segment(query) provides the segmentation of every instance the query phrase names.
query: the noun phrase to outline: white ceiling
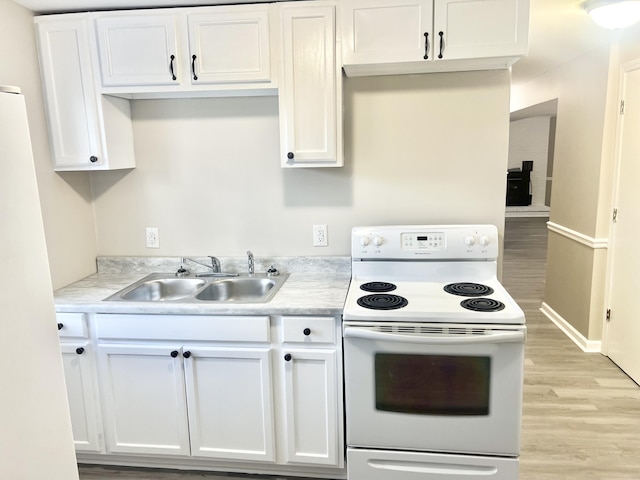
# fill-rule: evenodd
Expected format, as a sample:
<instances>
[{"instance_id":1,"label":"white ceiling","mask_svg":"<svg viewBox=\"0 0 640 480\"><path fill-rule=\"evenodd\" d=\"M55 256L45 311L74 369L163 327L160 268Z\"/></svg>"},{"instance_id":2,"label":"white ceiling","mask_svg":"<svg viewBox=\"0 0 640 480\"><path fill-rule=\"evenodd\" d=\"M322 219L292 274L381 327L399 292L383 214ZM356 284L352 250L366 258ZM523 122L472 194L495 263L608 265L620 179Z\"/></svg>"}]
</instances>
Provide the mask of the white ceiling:
<instances>
[{"instance_id":1,"label":"white ceiling","mask_svg":"<svg viewBox=\"0 0 640 480\"><path fill-rule=\"evenodd\" d=\"M580 56L610 42L615 33L596 26L580 7L583 0L530 0L531 6L530 33L530 54L515 64L512 70L513 84L519 84L543 74L557 66ZM238 3L250 3L254 0L169 0L12 0L37 13L114 9L148 8L155 7L201 5L205 3L225 4Z\"/></svg>"}]
</instances>

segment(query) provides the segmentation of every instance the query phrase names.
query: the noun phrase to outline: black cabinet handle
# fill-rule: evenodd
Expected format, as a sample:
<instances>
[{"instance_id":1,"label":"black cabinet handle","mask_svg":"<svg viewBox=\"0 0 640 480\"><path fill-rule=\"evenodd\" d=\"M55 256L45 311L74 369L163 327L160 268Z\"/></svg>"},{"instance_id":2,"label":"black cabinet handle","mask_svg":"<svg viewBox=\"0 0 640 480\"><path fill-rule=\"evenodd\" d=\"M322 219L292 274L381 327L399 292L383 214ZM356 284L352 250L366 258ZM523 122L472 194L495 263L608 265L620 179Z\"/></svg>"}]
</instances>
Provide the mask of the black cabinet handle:
<instances>
[{"instance_id":1,"label":"black cabinet handle","mask_svg":"<svg viewBox=\"0 0 640 480\"><path fill-rule=\"evenodd\" d=\"M284 355L284 360L288 362L289 361L293 358L292 357L290 353L289 355L288 353Z\"/></svg>"},{"instance_id":2,"label":"black cabinet handle","mask_svg":"<svg viewBox=\"0 0 640 480\"><path fill-rule=\"evenodd\" d=\"M79 355L83 354L85 350L83 347L79 347L75 350L78 355Z\"/></svg>"},{"instance_id":3,"label":"black cabinet handle","mask_svg":"<svg viewBox=\"0 0 640 480\"><path fill-rule=\"evenodd\" d=\"M176 358L178 356L179 352L174 350L170 354L172 358Z\"/></svg>"},{"instance_id":4,"label":"black cabinet handle","mask_svg":"<svg viewBox=\"0 0 640 480\"><path fill-rule=\"evenodd\" d=\"M171 55L170 58L170 70L171 76L173 81L177 80L177 78L174 71L174 65L175 55Z\"/></svg>"},{"instance_id":5,"label":"black cabinet handle","mask_svg":"<svg viewBox=\"0 0 640 480\"><path fill-rule=\"evenodd\" d=\"M90 156L90 158L89 159L91 163L96 163L98 161L98 157L94 156Z\"/></svg>"},{"instance_id":6,"label":"black cabinet handle","mask_svg":"<svg viewBox=\"0 0 640 480\"><path fill-rule=\"evenodd\" d=\"M443 31L441 31L439 32L440 40L440 48L438 58L440 59L444 58L443 57L444 39L443 38L444 34Z\"/></svg>"},{"instance_id":7,"label":"black cabinet handle","mask_svg":"<svg viewBox=\"0 0 640 480\"><path fill-rule=\"evenodd\" d=\"M189 357L190 359L191 353L190 351L189 351L187 351L183 353L183 357L188 359Z\"/></svg>"},{"instance_id":8,"label":"black cabinet handle","mask_svg":"<svg viewBox=\"0 0 640 480\"><path fill-rule=\"evenodd\" d=\"M429 33L427 32L424 33L425 41L425 54L423 58L426 60L428 60L429 56L428 57L429 51Z\"/></svg>"},{"instance_id":9,"label":"black cabinet handle","mask_svg":"<svg viewBox=\"0 0 640 480\"><path fill-rule=\"evenodd\" d=\"M192 55L192 61L191 65L193 77L193 80L198 80L198 76L197 78L195 63L196 61L196 55Z\"/></svg>"},{"instance_id":10,"label":"black cabinet handle","mask_svg":"<svg viewBox=\"0 0 640 480\"><path fill-rule=\"evenodd\" d=\"M64 327L63 323L57 323L57 327L59 331L60 330Z\"/></svg>"},{"instance_id":11,"label":"black cabinet handle","mask_svg":"<svg viewBox=\"0 0 640 480\"><path fill-rule=\"evenodd\" d=\"M311 330L309 328L305 328L303 331L303 332L305 336L309 336L311 334Z\"/></svg>"},{"instance_id":12,"label":"black cabinet handle","mask_svg":"<svg viewBox=\"0 0 640 480\"><path fill-rule=\"evenodd\" d=\"M287 158L290 160L294 159L294 155L295 156L293 152L288 152L287 154Z\"/></svg>"}]
</instances>

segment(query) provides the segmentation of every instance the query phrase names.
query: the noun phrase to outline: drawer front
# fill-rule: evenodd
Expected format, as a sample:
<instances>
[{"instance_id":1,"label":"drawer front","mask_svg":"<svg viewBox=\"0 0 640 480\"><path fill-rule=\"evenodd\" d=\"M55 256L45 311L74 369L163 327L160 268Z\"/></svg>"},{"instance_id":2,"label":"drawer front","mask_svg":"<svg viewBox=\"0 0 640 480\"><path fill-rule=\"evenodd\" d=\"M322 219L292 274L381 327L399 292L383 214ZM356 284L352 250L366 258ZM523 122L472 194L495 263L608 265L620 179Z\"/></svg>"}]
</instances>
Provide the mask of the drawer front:
<instances>
[{"instance_id":1,"label":"drawer front","mask_svg":"<svg viewBox=\"0 0 640 480\"><path fill-rule=\"evenodd\" d=\"M58 324L59 338L88 338L88 329L86 319L86 314L82 313L59 313L55 313Z\"/></svg>"},{"instance_id":2,"label":"drawer front","mask_svg":"<svg viewBox=\"0 0 640 480\"><path fill-rule=\"evenodd\" d=\"M243 342L270 342L269 325L269 316L192 316L170 315L96 315L96 323L97 337L101 339L131 339L154 340L190 341Z\"/></svg>"},{"instance_id":3,"label":"drawer front","mask_svg":"<svg viewBox=\"0 0 640 480\"><path fill-rule=\"evenodd\" d=\"M312 344L319 343L323 343L336 344L336 319L333 317L317 317L295 316L282 317L283 331L283 342L291 342Z\"/></svg>"}]
</instances>

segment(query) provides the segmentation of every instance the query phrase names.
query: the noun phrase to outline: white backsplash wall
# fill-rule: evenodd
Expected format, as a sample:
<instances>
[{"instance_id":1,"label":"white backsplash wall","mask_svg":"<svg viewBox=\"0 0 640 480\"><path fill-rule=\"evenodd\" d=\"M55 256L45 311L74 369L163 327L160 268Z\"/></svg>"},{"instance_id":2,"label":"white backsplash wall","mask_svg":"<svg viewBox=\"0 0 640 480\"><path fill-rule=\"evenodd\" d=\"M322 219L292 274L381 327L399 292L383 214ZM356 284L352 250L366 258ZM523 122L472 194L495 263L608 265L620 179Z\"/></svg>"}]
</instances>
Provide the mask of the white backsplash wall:
<instances>
[{"instance_id":1,"label":"white backsplash wall","mask_svg":"<svg viewBox=\"0 0 640 480\"><path fill-rule=\"evenodd\" d=\"M509 71L453 73L344 79L345 132L345 168L287 169L280 168L277 97L156 100L137 100L132 102L137 169L121 172L95 172L92 177L99 255L241 255L250 248L257 255L349 255L350 228L360 224L430 223L493 223L503 230L509 126ZM313 224L328 224L328 247L312 247ZM160 249L145 249L145 227L159 227Z\"/></svg>"}]
</instances>

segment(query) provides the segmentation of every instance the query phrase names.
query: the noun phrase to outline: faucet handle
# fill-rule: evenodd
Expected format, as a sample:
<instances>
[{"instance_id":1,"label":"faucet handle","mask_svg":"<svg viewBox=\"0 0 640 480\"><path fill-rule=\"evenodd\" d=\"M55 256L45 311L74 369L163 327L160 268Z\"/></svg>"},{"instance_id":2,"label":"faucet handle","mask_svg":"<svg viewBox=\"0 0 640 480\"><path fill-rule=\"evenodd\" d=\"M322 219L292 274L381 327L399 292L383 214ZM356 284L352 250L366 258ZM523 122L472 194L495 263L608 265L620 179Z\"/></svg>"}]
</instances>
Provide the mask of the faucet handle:
<instances>
[{"instance_id":1,"label":"faucet handle","mask_svg":"<svg viewBox=\"0 0 640 480\"><path fill-rule=\"evenodd\" d=\"M220 273L221 269L221 265L219 260L217 257L213 256L209 256L211 263L212 273Z\"/></svg>"},{"instance_id":2,"label":"faucet handle","mask_svg":"<svg viewBox=\"0 0 640 480\"><path fill-rule=\"evenodd\" d=\"M178 269L175 273L176 278L177 277L181 277L189 275L189 271L185 268L186 258L184 257L180 257L180 265Z\"/></svg>"},{"instance_id":3,"label":"faucet handle","mask_svg":"<svg viewBox=\"0 0 640 480\"><path fill-rule=\"evenodd\" d=\"M254 254L250 251L247 251L248 261L248 275L250 276L254 276L255 274Z\"/></svg>"}]
</instances>

